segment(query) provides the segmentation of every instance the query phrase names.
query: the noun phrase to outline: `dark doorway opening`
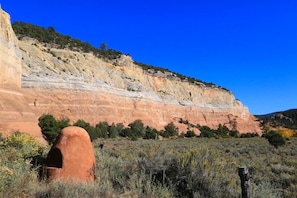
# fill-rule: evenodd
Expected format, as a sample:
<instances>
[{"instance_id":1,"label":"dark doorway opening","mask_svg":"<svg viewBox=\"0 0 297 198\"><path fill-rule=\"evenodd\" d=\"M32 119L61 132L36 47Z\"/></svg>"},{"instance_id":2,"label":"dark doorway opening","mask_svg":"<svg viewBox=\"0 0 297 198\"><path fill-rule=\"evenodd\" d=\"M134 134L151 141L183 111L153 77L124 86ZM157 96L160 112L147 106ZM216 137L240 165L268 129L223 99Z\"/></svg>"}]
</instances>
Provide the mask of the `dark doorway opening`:
<instances>
[{"instance_id":1,"label":"dark doorway opening","mask_svg":"<svg viewBox=\"0 0 297 198\"><path fill-rule=\"evenodd\" d=\"M63 163L62 160L62 155L60 149L56 148L54 148L50 150L46 160L46 163L47 167L51 167L62 168Z\"/></svg>"}]
</instances>

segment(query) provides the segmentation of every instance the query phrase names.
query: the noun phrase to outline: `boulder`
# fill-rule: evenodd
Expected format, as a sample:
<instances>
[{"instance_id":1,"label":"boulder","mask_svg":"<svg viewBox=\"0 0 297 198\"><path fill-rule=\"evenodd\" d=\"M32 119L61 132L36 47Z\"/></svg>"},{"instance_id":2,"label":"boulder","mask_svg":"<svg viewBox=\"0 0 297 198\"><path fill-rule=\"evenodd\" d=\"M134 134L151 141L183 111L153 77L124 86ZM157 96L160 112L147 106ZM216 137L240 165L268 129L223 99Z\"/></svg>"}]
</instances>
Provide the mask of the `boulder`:
<instances>
[{"instance_id":1,"label":"boulder","mask_svg":"<svg viewBox=\"0 0 297 198\"><path fill-rule=\"evenodd\" d=\"M75 182L94 181L95 177L95 167L96 165L94 151L88 134L83 128L75 126L70 126L61 130L60 134L53 145L48 154L44 168L44 175L50 180L57 180L69 182Z\"/></svg>"}]
</instances>

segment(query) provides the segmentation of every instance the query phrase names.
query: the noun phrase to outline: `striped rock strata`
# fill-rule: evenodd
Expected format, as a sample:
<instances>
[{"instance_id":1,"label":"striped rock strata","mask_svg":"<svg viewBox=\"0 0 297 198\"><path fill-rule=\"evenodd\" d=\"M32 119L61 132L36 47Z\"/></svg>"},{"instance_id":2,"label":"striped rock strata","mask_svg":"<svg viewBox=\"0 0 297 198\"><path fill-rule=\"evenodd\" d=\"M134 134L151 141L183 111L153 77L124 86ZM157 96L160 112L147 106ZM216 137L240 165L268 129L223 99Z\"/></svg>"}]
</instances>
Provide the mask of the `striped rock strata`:
<instances>
[{"instance_id":1,"label":"striped rock strata","mask_svg":"<svg viewBox=\"0 0 297 198\"><path fill-rule=\"evenodd\" d=\"M241 132L261 132L259 124L244 105L229 91L215 86L207 86L202 83L189 83L178 78L173 74L169 72L164 73L152 71L145 71L133 63L131 56L124 56L112 62L106 62L90 53L81 53L63 49L57 49L30 38L24 38L19 41L6 36L7 30L10 35L14 35L10 26L9 20L4 20L5 25L1 24L0 41L10 45L1 45L1 70L9 70L13 72L0 73L1 85L11 81L16 87L0 89L0 97L4 99L0 104L0 130L30 130L30 123L33 131L38 132L37 122L40 116L45 113L49 113L58 118L67 117L73 122L82 119L95 125L101 121L129 124L137 119L141 119L145 125L149 125L156 128L161 129L170 122L174 122L181 132L186 132L192 126L178 122L182 120L192 124L206 125L215 128L220 124L224 124L230 128L235 128ZM22 72L21 78L14 78L8 74L13 73L19 75L20 67ZM2 10L1 18L6 15ZM14 49L6 49L14 45ZM16 67L13 69L8 69L8 67ZM6 27L4 32L2 27Z\"/></svg>"}]
</instances>

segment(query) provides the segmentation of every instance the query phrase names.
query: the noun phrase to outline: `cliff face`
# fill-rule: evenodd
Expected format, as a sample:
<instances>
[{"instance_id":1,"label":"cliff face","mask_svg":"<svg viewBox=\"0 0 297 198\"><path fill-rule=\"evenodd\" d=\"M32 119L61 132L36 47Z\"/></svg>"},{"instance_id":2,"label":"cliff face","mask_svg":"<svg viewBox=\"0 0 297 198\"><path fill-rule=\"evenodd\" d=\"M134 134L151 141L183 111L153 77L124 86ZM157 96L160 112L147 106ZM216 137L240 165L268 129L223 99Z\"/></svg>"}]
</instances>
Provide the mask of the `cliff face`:
<instances>
[{"instance_id":1,"label":"cliff face","mask_svg":"<svg viewBox=\"0 0 297 198\"><path fill-rule=\"evenodd\" d=\"M63 49L56 49L33 39L25 38L19 41L14 37L10 45L15 46L7 56L9 57L1 67L6 68L12 65L16 68L22 67L21 87L18 101L22 103L23 109L18 109L16 105L14 111L15 116L9 121L37 124L39 116L47 112L58 118L67 117L74 122L78 119L82 119L93 124L103 121L128 124L137 119L141 119L145 124L160 129L172 121L180 128L180 132L184 132L191 127L178 122L182 119L192 124L206 125L215 128L221 123L231 128L235 127L241 132L261 132L258 123L248 110L240 101L236 100L231 92L215 87L208 87L203 84L195 84L183 81L177 78L171 73L149 72L133 64L131 57L123 56L119 59L109 63L97 58L89 53L81 53ZM3 31L2 27L7 27L11 24L6 20L6 25L1 25L1 38L5 38L6 30L10 30L9 34L15 35L10 27ZM9 50L9 45L1 45L1 53ZM8 104L10 103L5 103L2 108L2 113ZM12 90L8 93L0 93L2 95L11 95ZM6 77L3 75L1 84L5 82ZM16 85L19 80L11 78ZM25 110L30 116L23 113ZM18 68L12 71L20 71Z\"/></svg>"},{"instance_id":2,"label":"cliff face","mask_svg":"<svg viewBox=\"0 0 297 198\"><path fill-rule=\"evenodd\" d=\"M21 56L20 51L18 47L18 41L15 34L12 29L11 25L10 24L10 16L6 13L0 8L0 63L0 85L1 87L6 86L11 86L11 85L19 87L21 86Z\"/></svg>"}]
</instances>

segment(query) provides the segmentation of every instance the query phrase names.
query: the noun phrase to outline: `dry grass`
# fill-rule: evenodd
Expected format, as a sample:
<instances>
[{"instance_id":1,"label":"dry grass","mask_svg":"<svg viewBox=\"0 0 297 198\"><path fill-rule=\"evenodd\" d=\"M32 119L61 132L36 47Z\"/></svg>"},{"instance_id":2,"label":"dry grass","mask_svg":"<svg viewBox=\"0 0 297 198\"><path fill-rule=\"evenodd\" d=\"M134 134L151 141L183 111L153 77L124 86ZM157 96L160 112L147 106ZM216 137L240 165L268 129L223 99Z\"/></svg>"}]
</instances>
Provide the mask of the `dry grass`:
<instances>
[{"instance_id":1,"label":"dry grass","mask_svg":"<svg viewBox=\"0 0 297 198\"><path fill-rule=\"evenodd\" d=\"M97 180L93 183L88 183L81 185L71 185L59 182L49 184L43 181L39 181L37 177L37 171L18 153L22 152L11 147L1 147L0 175L0 196L5 197L229 197L240 197L240 181L237 171L238 167L245 165L250 169L253 197L297 197L297 152L296 148L297 138L290 138L285 146L277 149L270 145L265 138L251 138L247 139L235 138L216 139L212 138L191 138L160 141L152 140L145 140L131 141L124 139L103 139L93 142L97 163ZM99 146L104 141L104 147L101 151Z\"/></svg>"}]
</instances>

